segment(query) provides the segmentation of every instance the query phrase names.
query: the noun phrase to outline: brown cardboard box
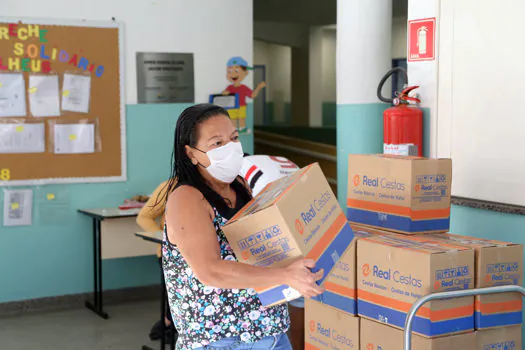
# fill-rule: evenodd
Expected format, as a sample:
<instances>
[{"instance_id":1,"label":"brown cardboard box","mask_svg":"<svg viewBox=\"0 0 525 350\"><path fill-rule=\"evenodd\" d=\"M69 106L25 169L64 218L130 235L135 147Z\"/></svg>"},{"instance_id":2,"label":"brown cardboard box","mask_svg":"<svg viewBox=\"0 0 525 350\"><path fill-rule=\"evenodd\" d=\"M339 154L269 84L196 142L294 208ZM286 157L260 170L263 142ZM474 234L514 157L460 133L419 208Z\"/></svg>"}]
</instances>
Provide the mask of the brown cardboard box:
<instances>
[{"instance_id":1,"label":"brown cardboard box","mask_svg":"<svg viewBox=\"0 0 525 350\"><path fill-rule=\"evenodd\" d=\"M522 350L522 331L521 326L512 326L510 327L504 327L477 331L477 350Z\"/></svg>"},{"instance_id":2,"label":"brown cardboard box","mask_svg":"<svg viewBox=\"0 0 525 350\"><path fill-rule=\"evenodd\" d=\"M422 242L411 236L389 234L362 238L357 241L357 265L358 315L403 328L406 316L413 303L422 297L431 293L455 290L471 289L474 285L474 250L465 247L436 241ZM413 324L413 331L427 337L434 337L474 330L474 297L464 297L453 299L432 301L424 305L418 312Z\"/></svg>"},{"instance_id":3,"label":"brown cardboard box","mask_svg":"<svg viewBox=\"0 0 525 350\"><path fill-rule=\"evenodd\" d=\"M461 245L475 250L476 260L475 288L481 288L502 285L522 285L523 277L523 245L451 234L434 234L430 236L419 237L423 240L426 238L442 240L451 244ZM522 323L522 295L517 293L499 294L476 296L475 309L475 323L476 329L485 329L505 326L518 325Z\"/></svg>"},{"instance_id":4,"label":"brown cardboard box","mask_svg":"<svg viewBox=\"0 0 525 350\"><path fill-rule=\"evenodd\" d=\"M357 314L356 272L357 254L357 240L361 238L381 234L385 234L385 232L357 225L351 225L354 235L354 239L350 245L335 266L332 271L323 284L325 292L313 299L353 315Z\"/></svg>"},{"instance_id":5,"label":"brown cardboard box","mask_svg":"<svg viewBox=\"0 0 525 350\"><path fill-rule=\"evenodd\" d=\"M361 318L360 337L361 345L359 350L399 350L403 349L404 343L404 334L403 330L398 329L379 323L369 320ZM416 335L412 335L411 350L466 350L475 349L476 343L476 335L473 331L468 333L460 334L430 339Z\"/></svg>"},{"instance_id":6,"label":"brown cardboard box","mask_svg":"<svg viewBox=\"0 0 525 350\"><path fill-rule=\"evenodd\" d=\"M391 231L410 234L437 232L445 232L449 230L451 176L452 168L450 159L433 159L387 155L350 155L348 165L348 177L347 216L350 222L358 224L382 228Z\"/></svg>"},{"instance_id":7,"label":"brown cardboard box","mask_svg":"<svg viewBox=\"0 0 525 350\"><path fill-rule=\"evenodd\" d=\"M324 304L309 299L305 301L305 349L308 350L359 349L359 328L360 318L353 316Z\"/></svg>"},{"instance_id":8,"label":"brown cardboard box","mask_svg":"<svg viewBox=\"0 0 525 350\"><path fill-rule=\"evenodd\" d=\"M270 184L225 224L223 231L240 262L260 266L286 266L300 257L310 258L316 261L316 269L324 269L324 277L319 283L323 282L352 241L354 236L341 208L318 164L316 163L304 168L285 178L276 181ZM299 293L287 285L264 287L257 290L262 303L267 306L281 303L300 297Z\"/></svg>"}]
</instances>

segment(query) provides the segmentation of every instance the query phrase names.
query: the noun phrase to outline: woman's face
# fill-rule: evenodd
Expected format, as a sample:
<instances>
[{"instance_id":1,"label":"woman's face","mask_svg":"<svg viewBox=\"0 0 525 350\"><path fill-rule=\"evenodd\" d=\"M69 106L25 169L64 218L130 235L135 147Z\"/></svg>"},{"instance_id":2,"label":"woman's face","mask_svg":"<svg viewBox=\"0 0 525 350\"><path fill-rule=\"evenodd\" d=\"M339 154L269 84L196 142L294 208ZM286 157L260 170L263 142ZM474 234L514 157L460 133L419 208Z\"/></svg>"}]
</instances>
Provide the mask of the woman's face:
<instances>
[{"instance_id":1,"label":"woman's face","mask_svg":"<svg viewBox=\"0 0 525 350\"><path fill-rule=\"evenodd\" d=\"M193 149L190 147L186 146L186 151L193 164L200 164L205 167L209 166L210 162L205 152L221 147L231 142L239 142L239 137L237 129L233 125L230 119L224 115L217 115L206 120L197 126L197 142L195 146L198 150Z\"/></svg>"}]
</instances>

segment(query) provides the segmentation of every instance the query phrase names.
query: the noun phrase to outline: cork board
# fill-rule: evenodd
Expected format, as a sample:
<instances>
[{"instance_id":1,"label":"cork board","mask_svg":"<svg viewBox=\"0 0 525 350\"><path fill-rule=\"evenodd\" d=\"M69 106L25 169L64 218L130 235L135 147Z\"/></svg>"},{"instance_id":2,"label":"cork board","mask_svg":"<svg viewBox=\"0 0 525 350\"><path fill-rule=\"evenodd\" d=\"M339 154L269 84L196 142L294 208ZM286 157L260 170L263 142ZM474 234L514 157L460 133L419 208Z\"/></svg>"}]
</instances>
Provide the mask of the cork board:
<instances>
[{"instance_id":1,"label":"cork board","mask_svg":"<svg viewBox=\"0 0 525 350\"><path fill-rule=\"evenodd\" d=\"M123 32L119 24L112 22L104 22L15 19L0 18L0 73L24 72L27 116L8 118L19 123L45 122L45 153L0 153L0 186L23 185L55 183L75 183L121 181L126 181L125 126L125 111L123 85ZM30 110L29 97L30 92L29 79L30 74L58 75L60 98L66 95L62 88L64 74L77 74L91 77L89 109L86 113L61 110L59 117L33 117ZM94 124L96 141L95 152L91 153L63 154L56 154L53 149L53 125L57 123L77 124L84 122ZM0 118L0 122L5 122L5 118Z\"/></svg>"}]
</instances>

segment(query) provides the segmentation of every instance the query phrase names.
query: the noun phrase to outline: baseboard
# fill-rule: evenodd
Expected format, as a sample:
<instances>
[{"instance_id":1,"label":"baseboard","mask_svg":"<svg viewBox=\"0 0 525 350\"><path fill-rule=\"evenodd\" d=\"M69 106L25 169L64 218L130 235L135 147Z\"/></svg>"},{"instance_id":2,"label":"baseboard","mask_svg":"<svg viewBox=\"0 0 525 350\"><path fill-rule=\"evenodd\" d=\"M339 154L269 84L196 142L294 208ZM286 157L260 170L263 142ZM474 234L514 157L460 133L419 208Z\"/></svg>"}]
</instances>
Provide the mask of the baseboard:
<instances>
[{"instance_id":1,"label":"baseboard","mask_svg":"<svg viewBox=\"0 0 525 350\"><path fill-rule=\"evenodd\" d=\"M17 315L22 314L38 312L46 312L80 308L84 307L85 300L93 300L93 293L82 293L76 294L17 301L4 303L0 303L0 317ZM160 285L153 285L149 286L136 287L105 291L103 295L103 301L105 306L131 302L160 299L161 294Z\"/></svg>"}]
</instances>

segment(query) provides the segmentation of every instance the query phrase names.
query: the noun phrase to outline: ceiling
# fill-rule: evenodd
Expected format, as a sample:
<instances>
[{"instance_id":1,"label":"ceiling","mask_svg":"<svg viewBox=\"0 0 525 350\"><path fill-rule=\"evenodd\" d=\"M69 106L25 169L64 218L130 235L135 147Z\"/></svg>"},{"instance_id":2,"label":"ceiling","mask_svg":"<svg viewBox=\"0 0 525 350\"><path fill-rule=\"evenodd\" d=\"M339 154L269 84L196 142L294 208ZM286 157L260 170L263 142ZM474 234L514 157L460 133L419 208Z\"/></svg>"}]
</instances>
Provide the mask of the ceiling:
<instances>
[{"instance_id":1,"label":"ceiling","mask_svg":"<svg viewBox=\"0 0 525 350\"><path fill-rule=\"evenodd\" d=\"M297 24L315 26L335 23L336 19L336 0L254 0L254 21L261 21L290 22Z\"/></svg>"},{"instance_id":2,"label":"ceiling","mask_svg":"<svg viewBox=\"0 0 525 350\"><path fill-rule=\"evenodd\" d=\"M261 21L289 22L301 25L313 26L330 25L336 23L337 0L254 0L254 21ZM393 17L407 17L408 0L393 0ZM360 1L372 1L370 0L357 0Z\"/></svg>"}]
</instances>

